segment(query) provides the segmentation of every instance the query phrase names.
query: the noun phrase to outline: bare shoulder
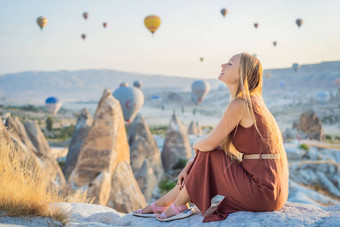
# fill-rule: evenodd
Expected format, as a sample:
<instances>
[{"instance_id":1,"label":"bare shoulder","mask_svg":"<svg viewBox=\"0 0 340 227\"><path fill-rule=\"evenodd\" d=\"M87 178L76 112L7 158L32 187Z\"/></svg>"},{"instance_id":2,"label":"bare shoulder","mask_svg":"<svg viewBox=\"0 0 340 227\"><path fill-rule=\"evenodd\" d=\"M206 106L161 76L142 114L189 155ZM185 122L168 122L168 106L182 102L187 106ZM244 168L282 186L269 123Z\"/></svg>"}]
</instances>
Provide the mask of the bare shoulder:
<instances>
[{"instance_id":1,"label":"bare shoulder","mask_svg":"<svg viewBox=\"0 0 340 227\"><path fill-rule=\"evenodd\" d=\"M231 102L227 107L225 112L230 112L241 113L245 110L247 105L244 99L238 98L237 98L232 101Z\"/></svg>"}]
</instances>

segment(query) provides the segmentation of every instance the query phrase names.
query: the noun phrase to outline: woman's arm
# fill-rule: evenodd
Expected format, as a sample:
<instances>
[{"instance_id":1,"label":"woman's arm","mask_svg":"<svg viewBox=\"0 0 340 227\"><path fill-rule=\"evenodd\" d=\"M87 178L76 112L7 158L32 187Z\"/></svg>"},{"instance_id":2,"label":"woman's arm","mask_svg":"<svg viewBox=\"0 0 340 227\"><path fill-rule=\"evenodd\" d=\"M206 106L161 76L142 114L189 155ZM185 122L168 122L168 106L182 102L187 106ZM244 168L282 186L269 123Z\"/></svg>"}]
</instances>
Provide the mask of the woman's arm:
<instances>
[{"instance_id":1,"label":"woman's arm","mask_svg":"<svg viewBox=\"0 0 340 227\"><path fill-rule=\"evenodd\" d=\"M194 142L193 148L203 152L207 152L213 150L220 145L223 140L237 125L241 121L243 114L246 109L246 104L243 100L239 99L234 99L228 106L222 117L222 118L218 124L210 134L206 137L201 138Z\"/></svg>"}]
</instances>

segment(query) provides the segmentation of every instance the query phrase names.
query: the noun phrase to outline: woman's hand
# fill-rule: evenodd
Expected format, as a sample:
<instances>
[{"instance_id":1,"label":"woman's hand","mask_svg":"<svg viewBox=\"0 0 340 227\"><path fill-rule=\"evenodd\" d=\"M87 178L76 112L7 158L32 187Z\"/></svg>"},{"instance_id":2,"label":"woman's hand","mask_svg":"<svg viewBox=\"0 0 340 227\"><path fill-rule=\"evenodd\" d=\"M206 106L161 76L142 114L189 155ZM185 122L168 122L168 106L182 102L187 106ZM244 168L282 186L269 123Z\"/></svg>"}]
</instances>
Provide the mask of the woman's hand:
<instances>
[{"instance_id":1,"label":"woman's hand","mask_svg":"<svg viewBox=\"0 0 340 227\"><path fill-rule=\"evenodd\" d=\"M178 181L177 185L179 185L180 191L184 186L188 175L187 170L185 167L180 173L178 176Z\"/></svg>"}]
</instances>

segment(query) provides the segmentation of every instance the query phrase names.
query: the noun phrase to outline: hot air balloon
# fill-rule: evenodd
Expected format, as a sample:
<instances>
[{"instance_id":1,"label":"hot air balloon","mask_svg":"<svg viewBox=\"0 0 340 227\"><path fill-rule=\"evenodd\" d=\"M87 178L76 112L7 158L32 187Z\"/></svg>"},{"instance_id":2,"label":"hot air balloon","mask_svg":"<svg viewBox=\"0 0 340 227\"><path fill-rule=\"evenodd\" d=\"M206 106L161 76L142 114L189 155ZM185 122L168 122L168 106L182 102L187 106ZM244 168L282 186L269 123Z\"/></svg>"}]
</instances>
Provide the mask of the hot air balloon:
<instances>
[{"instance_id":1,"label":"hot air balloon","mask_svg":"<svg viewBox=\"0 0 340 227\"><path fill-rule=\"evenodd\" d=\"M317 93L316 96L316 100L317 100L319 104L323 105L327 103L329 98L329 94L328 93L324 91L321 91Z\"/></svg>"},{"instance_id":2,"label":"hot air balloon","mask_svg":"<svg viewBox=\"0 0 340 227\"><path fill-rule=\"evenodd\" d=\"M87 20L88 16L89 16L88 12L85 12L82 14L85 20Z\"/></svg>"},{"instance_id":3,"label":"hot air balloon","mask_svg":"<svg viewBox=\"0 0 340 227\"><path fill-rule=\"evenodd\" d=\"M48 19L44 17L38 17L36 20L37 23L41 30L47 25Z\"/></svg>"},{"instance_id":4,"label":"hot air balloon","mask_svg":"<svg viewBox=\"0 0 340 227\"><path fill-rule=\"evenodd\" d=\"M302 27L300 26L303 24L303 20L301 19L296 19L296 23L298 27Z\"/></svg>"},{"instance_id":5,"label":"hot air balloon","mask_svg":"<svg viewBox=\"0 0 340 227\"><path fill-rule=\"evenodd\" d=\"M128 87L130 85L128 83L124 82L122 82L119 87Z\"/></svg>"},{"instance_id":6,"label":"hot air balloon","mask_svg":"<svg viewBox=\"0 0 340 227\"><path fill-rule=\"evenodd\" d=\"M298 63L294 63L292 66L293 70L296 72L299 68L300 67Z\"/></svg>"},{"instance_id":7,"label":"hot air balloon","mask_svg":"<svg viewBox=\"0 0 340 227\"><path fill-rule=\"evenodd\" d=\"M200 57L200 61L203 62L204 60L204 58L202 57Z\"/></svg>"},{"instance_id":8,"label":"hot air balloon","mask_svg":"<svg viewBox=\"0 0 340 227\"><path fill-rule=\"evenodd\" d=\"M108 26L107 22L104 22L103 25L104 28L107 28L107 24Z\"/></svg>"},{"instance_id":9,"label":"hot air balloon","mask_svg":"<svg viewBox=\"0 0 340 227\"><path fill-rule=\"evenodd\" d=\"M279 84L281 88L284 88L285 86L285 82L284 81L280 81Z\"/></svg>"},{"instance_id":10,"label":"hot air balloon","mask_svg":"<svg viewBox=\"0 0 340 227\"><path fill-rule=\"evenodd\" d=\"M194 98L199 103L200 103L210 90L210 86L208 82L201 80L197 80L193 82L191 87L192 93L192 99Z\"/></svg>"},{"instance_id":11,"label":"hot air balloon","mask_svg":"<svg viewBox=\"0 0 340 227\"><path fill-rule=\"evenodd\" d=\"M255 30L256 29L258 28L258 23L254 23Z\"/></svg>"},{"instance_id":12,"label":"hot air balloon","mask_svg":"<svg viewBox=\"0 0 340 227\"><path fill-rule=\"evenodd\" d=\"M140 89L133 87L120 87L113 92L113 96L119 101L123 111L124 119L126 121L129 123L138 113L139 111L142 107L144 103L144 96Z\"/></svg>"},{"instance_id":13,"label":"hot air balloon","mask_svg":"<svg viewBox=\"0 0 340 227\"><path fill-rule=\"evenodd\" d=\"M334 83L336 86L340 86L340 78L336 78L334 81Z\"/></svg>"},{"instance_id":14,"label":"hot air balloon","mask_svg":"<svg viewBox=\"0 0 340 227\"><path fill-rule=\"evenodd\" d=\"M222 7L221 11L220 11L224 18L226 16L228 12L227 13L227 9L223 8Z\"/></svg>"},{"instance_id":15,"label":"hot air balloon","mask_svg":"<svg viewBox=\"0 0 340 227\"><path fill-rule=\"evenodd\" d=\"M83 40L86 40L86 34L82 34L81 37Z\"/></svg>"},{"instance_id":16,"label":"hot air balloon","mask_svg":"<svg viewBox=\"0 0 340 227\"><path fill-rule=\"evenodd\" d=\"M137 80L138 81L134 81L133 84L134 87L140 88L144 85L143 84L141 81Z\"/></svg>"},{"instance_id":17,"label":"hot air balloon","mask_svg":"<svg viewBox=\"0 0 340 227\"><path fill-rule=\"evenodd\" d=\"M160 96L156 95L152 95L151 97L151 101L153 105L157 105L161 104L161 100L162 101Z\"/></svg>"},{"instance_id":18,"label":"hot air balloon","mask_svg":"<svg viewBox=\"0 0 340 227\"><path fill-rule=\"evenodd\" d=\"M62 104L60 103L62 102L59 102L58 98L51 96L52 97L48 97L45 101L45 106L49 113L53 114L54 115L58 112Z\"/></svg>"},{"instance_id":19,"label":"hot air balloon","mask_svg":"<svg viewBox=\"0 0 340 227\"><path fill-rule=\"evenodd\" d=\"M264 72L263 76L264 74L264 77L268 78L271 77L271 72L269 71L265 71L267 72Z\"/></svg>"},{"instance_id":20,"label":"hot air balloon","mask_svg":"<svg viewBox=\"0 0 340 227\"><path fill-rule=\"evenodd\" d=\"M160 17L159 17L155 15L151 15L147 16L144 20L144 23L148 30L149 30L153 35L156 30L157 30L161 23L161 21Z\"/></svg>"},{"instance_id":21,"label":"hot air balloon","mask_svg":"<svg viewBox=\"0 0 340 227\"><path fill-rule=\"evenodd\" d=\"M274 47L276 47L277 43L275 40L273 43Z\"/></svg>"}]
</instances>

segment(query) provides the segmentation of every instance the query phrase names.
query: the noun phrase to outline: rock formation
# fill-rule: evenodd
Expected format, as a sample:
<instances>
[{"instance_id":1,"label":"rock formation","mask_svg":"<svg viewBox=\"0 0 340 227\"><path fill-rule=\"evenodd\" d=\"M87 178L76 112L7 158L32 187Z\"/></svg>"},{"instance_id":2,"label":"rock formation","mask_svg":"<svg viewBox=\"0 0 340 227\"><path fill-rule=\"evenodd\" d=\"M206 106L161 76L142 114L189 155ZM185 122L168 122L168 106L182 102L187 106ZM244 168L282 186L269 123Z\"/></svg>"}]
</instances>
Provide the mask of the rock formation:
<instances>
[{"instance_id":1,"label":"rock formation","mask_svg":"<svg viewBox=\"0 0 340 227\"><path fill-rule=\"evenodd\" d=\"M188 134L191 135L197 135L197 129L196 125L193 120L190 122L190 124L188 130Z\"/></svg>"},{"instance_id":2,"label":"rock formation","mask_svg":"<svg viewBox=\"0 0 340 227\"><path fill-rule=\"evenodd\" d=\"M39 156L50 156L52 155L51 152L49 145L44 135L41 131L39 126L38 126L37 122L32 120L29 120L24 123L27 134L29 137L33 145L36 149L36 154Z\"/></svg>"},{"instance_id":3,"label":"rock formation","mask_svg":"<svg viewBox=\"0 0 340 227\"><path fill-rule=\"evenodd\" d=\"M178 119L174 113L167 129L162 154L162 160L163 166L165 171L171 172L174 165L181 159L190 159L192 156L192 151L190 142L187 133L187 129L183 125Z\"/></svg>"},{"instance_id":4,"label":"rock formation","mask_svg":"<svg viewBox=\"0 0 340 227\"><path fill-rule=\"evenodd\" d=\"M145 198L141 192L131 169L130 164L129 146L128 145L122 110L119 101L113 97L110 90L105 89L98 105L94 118L93 123L80 149L78 157L77 163L69 178L70 183L74 189L81 188L87 188L95 197L95 201L100 201L100 205L107 205L113 207L119 211L124 212L129 212L133 209L140 208L146 204ZM103 172L107 173L111 180L110 191L102 188L106 187L102 180L97 178ZM96 186L96 190L92 189ZM105 196L102 192L106 192ZM100 194L102 198L98 198Z\"/></svg>"},{"instance_id":5,"label":"rock formation","mask_svg":"<svg viewBox=\"0 0 340 227\"><path fill-rule=\"evenodd\" d=\"M6 123L11 139L16 147L20 152L24 152L27 157L32 157L35 161L35 163L41 167L44 171L51 185L57 188L62 189L66 184L65 179L60 167L55 159L51 155L50 148L44 136L36 122L28 121L26 125L28 131L27 133L25 127L16 116L15 120L11 117L8 117Z\"/></svg>"},{"instance_id":6,"label":"rock formation","mask_svg":"<svg viewBox=\"0 0 340 227\"><path fill-rule=\"evenodd\" d=\"M196 121L196 123L197 135L200 135L198 136L202 135L202 131L201 126L200 126L198 121Z\"/></svg>"},{"instance_id":7,"label":"rock formation","mask_svg":"<svg viewBox=\"0 0 340 227\"><path fill-rule=\"evenodd\" d=\"M79 152L80 149L89 131L92 124L93 120L89 112L85 107L81 112L80 116L78 118L73 132L71 141L69 145L68 152L64 168L63 169L64 174L66 179L68 179L76 164L78 158Z\"/></svg>"},{"instance_id":8,"label":"rock formation","mask_svg":"<svg viewBox=\"0 0 340 227\"><path fill-rule=\"evenodd\" d=\"M157 186L157 180L153 170L150 165L148 159L145 159L143 165L135 175L135 177L140 188L145 197L146 201L148 201L151 199L153 190L154 190L155 186Z\"/></svg>"},{"instance_id":9,"label":"rock formation","mask_svg":"<svg viewBox=\"0 0 340 227\"><path fill-rule=\"evenodd\" d=\"M297 125L293 125L298 129L296 130L301 131L304 133L311 139L318 140L322 140L324 137L324 133L321 122L314 112L313 110L309 110L301 115L300 118L299 122Z\"/></svg>"},{"instance_id":10,"label":"rock formation","mask_svg":"<svg viewBox=\"0 0 340 227\"><path fill-rule=\"evenodd\" d=\"M151 198L152 192L157 183L161 178L163 174L163 169L160 152L156 142L148 126L142 116L139 113L131 124L129 128L128 137L130 148L130 161L132 170L141 189L147 201Z\"/></svg>"},{"instance_id":11,"label":"rock formation","mask_svg":"<svg viewBox=\"0 0 340 227\"><path fill-rule=\"evenodd\" d=\"M31 141L28 137L24 126L20 120L16 117L12 118L12 116L9 116L6 120L6 126L11 135L12 135L22 142L27 148L30 152L37 153L37 151L33 145Z\"/></svg>"}]
</instances>

